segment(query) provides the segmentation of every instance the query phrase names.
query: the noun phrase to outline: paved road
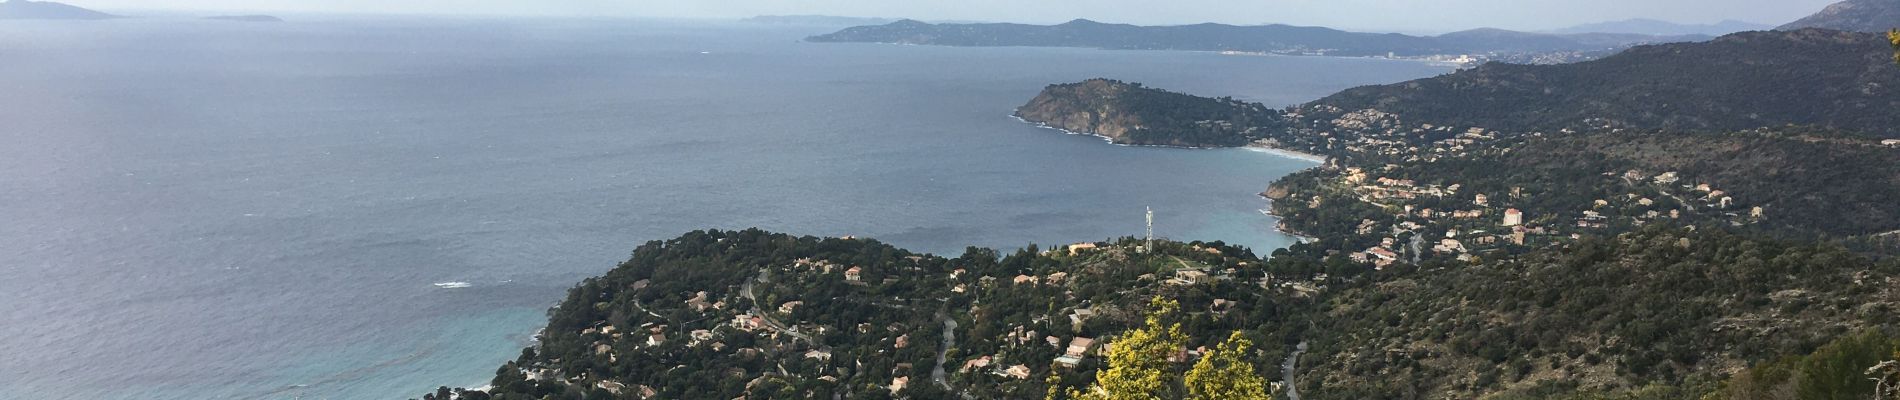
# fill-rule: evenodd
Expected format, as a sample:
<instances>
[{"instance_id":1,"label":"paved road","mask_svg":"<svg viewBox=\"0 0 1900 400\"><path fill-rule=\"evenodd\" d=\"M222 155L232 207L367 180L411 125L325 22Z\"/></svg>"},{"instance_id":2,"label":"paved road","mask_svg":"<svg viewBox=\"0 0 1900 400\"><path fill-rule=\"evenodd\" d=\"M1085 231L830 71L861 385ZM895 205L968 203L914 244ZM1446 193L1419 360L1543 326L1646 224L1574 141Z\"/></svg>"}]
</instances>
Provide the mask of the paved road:
<instances>
[{"instance_id":1,"label":"paved road","mask_svg":"<svg viewBox=\"0 0 1900 400\"><path fill-rule=\"evenodd\" d=\"M758 302L754 294L754 281L763 282L769 282L769 270L762 271L760 276L753 280L748 280L742 287L742 295L753 303L756 312L766 324L768 329L771 329L776 332L788 334L796 338L804 340L809 343L815 343L810 336L796 332L790 329L784 324L772 318Z\"/></svg>"},{"instance_id":2,"label":"paved road","mask_svg":"<svg viewBox=\"0 0 1900 400\"><path fill-rule=\"evenodd\" d=\"M947 373L945 366L948 350L954 347L956 339L954 331L958 326L954 319L949 318L939 315L944 321L943 328L943 334L944 338L936 359L936 365L931 374L932 380L947 390L953 390L947 381Z\"/></svg>"},{"instance_id":3,"label":"paved road","mask_svg":"<svg viewBox=\"0 0 1900 400\"><path fill-rule=\"evenodd\" d=\"M1288 356L1283 365L1283 378L1284 386L1289 399L1294 400L1300 400L1301 398L1297 390L1296 381L1298 375L1297 366L1297 362L1300 356L1307 350L1308 346L1306 342L1303 341L1296 346L1296 350Z\"/></svg>"}]
</instances>

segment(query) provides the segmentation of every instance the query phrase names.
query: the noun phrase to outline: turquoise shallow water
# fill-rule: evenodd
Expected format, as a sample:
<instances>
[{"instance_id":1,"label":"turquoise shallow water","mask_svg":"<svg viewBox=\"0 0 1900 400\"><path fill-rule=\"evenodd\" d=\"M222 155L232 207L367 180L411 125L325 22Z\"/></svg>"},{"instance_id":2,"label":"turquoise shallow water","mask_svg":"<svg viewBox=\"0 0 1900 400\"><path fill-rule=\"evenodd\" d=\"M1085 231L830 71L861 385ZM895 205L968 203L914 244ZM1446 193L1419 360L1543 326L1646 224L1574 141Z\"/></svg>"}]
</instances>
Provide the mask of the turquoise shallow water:
<instances>
[{"instance_id":1,"label":"turquoise shallow water","mask_svg":"<svg viewBox=\"0 0 1900 400\"><path fill-rule=\"evenodd\" d=\"M639 243L704 228L760 228L805 234L873 236L908 248L954 255L968 245L1010 248L1140 234L1143 206L1156 208L1158 234L1177 239L1227 240L1265 251L1287 244L1255 194L1277 177L1313 164L1251 151L1127 148L1023 125L1007 116L1046 84L1106 76L1194 93L1291 104L1355 85L1399 81L1445 72L1436 66L1384 61L1070 49L966 48L798 43L797 38L826 29L629 20L302 19L284 24L235 24L155 18L87 23L8 23L0 31L0 188L0 333L0 399L381 399L413 397L438 385L476 385L517 352L569 285L610 268Z\"/></svg>"}]
</instances>

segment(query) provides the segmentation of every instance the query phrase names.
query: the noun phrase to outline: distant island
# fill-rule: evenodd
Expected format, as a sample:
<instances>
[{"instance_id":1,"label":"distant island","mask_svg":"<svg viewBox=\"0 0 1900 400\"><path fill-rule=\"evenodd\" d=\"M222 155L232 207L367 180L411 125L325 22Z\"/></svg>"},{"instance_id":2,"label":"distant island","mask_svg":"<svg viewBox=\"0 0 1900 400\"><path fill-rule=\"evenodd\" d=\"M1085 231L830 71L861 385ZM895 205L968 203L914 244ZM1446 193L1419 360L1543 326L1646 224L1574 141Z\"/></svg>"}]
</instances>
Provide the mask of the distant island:
<instances>
[{"instance_id":1,"label":"distant island","mask_svg":"<svg viewBox=\"0 0 1900 400\"><path fill-rule=\"evenodd\" d=\"M1775 26L1739 21L1727 20L1712 24L1684 24L1658 20L1637 18L1633 19L1579 25L1555 30L1551 33L1568 34L1597 33L1619 33L1667 36L1682 35L1703 35L1716 36L1739 32L1771 29Z\"/></svg>"},{"instance_id":2,"label":"distant island","mask_svg":"<svg viewBox=\"0 0 1900 400\"><path fill-rule=\"evenodd\" d=\"M243 22L284 22L284 20L278 17L266 15L235 15L233 16L216 16L206 17L203 19L212 20L230 21Z\"/></svg>"},{"instance_id":3,"label":"distant island","mask_svg":"<svg viewBox=\"0 0 1900 400\"><path fill-rule=\"evenodd\" d=\"M96 20L118 18L118 16L65 4L53 2L41 2L21 0L12 0L0 3L0 20Z\"/></svg>"},{"instance_id":4,"label":"distant island","mask_svg":"<svg viewBox=\"0 0 1900 400\"><path fill-rule=\"evenodd\" d=\"M812 42L857 42L968 46L1016 46L1081 47L1117 49L1213 51L1266 54L1420 58L1448 60L1499 60L1519 62L1565 62L1598 57L1638 44L1707 40L1707 36L1657 36L1626 34L1585 34L1567 35L1521 32L1492 29L1480 29L1427 37L1393 34L1349 32L1329 28L1282 25L1241 26L1218 24L1203 24L1176 26L1142 26L1105 23L1082 19L1051 26L1002 23L964 24L933 24L907 19L883 25L854 27L806 39Z\"/></svg>"},{"instance_id":5,"label":"distant island","mask_svg":"<svg viewBox=\"0 0 1900 400\"><path fill-rule=\"evenodd\" d=\"M1795 30L1809 28L1818 28L1864 32L1885 32L1891 29L1900 28L1900 1L1892 0L1846 0L1829 6L1820 12L1780 27L1779 30Z\"/></svg>"},{"instance_id":6,"label":"distant island","mask_svg":"<svg viewBox=\"0 0 1900 400\"><path fill-rule=\"evenodd\" d=\"M789 25L828 26L848 26L885 24L895 21L895 19L885 18L817 15L763 15L742 19L742 22L761 24Z\"/></svg>"}]
</instances>

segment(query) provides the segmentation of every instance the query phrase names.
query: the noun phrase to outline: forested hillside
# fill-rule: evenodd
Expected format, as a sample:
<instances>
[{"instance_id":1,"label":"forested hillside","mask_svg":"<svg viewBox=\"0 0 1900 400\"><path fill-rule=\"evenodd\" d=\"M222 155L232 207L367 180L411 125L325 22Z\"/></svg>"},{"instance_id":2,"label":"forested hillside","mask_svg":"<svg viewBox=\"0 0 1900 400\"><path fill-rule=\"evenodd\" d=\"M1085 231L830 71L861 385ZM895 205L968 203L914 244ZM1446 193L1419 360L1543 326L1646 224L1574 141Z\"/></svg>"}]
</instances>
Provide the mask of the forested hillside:
<instances>
[{"instance_id":1,"label":"forested hillside","mask_svg":"<svg viewBox=\"0 0 1900 400\"><path fill-rule=\"evenodd\" d=\"M1146 87L1140 84L1103 79L1092 79L1078 83L1051 85L1025 105L1017 109L1016 116L1030 122L1067 131L1099 135L1119 144L1175 146L1184 147L1230 147L1241 146L1284 129L1284 115L1279 111L1257 103L1249 103L1227 98L1205 98Z\"/></svg>"},{"instance_id":2,"label":"forested hillside","mask_svg":"<svg viewBox=\"0 0 1900 400\"><path fill-rule=\"evenodd\" d=\"M1739 130L1795 124L1863 132L1886 137L1900 137L1900 105L1900 67L1894 66L1890 44L1882 34L1805 29L1785 32L1745 32L1725 36L1709 42L1640 46L1600 60L1561 65L1518 65L1493 63L1443 76L1395 84L1350 89L1312 103L1349 111L1373 109L1402 116L1407 122L1481 127L1512 132L1596 131L1606 129Z\"/></svg>"},{"instance_id":3,"label":"forested hillside","mask_svg":"<svg viewBox=\"0 0 1900 400\"><path fill-rule=\"evenodd\" d=\"M1900 263L1877 263L1836 247L1751 239L1726 233L1655 226L1622 235L1583 240L1563 248L1481 265L1435 264L1392 269L1352 281L1323 304L1318 329L1331 335L1315 335L1303 388L1314 399L1413 398L1475 398L1485 394L1515 394L1534 399L1555 394L1631 392L1650 386L1672 387L1675 394L1648 398L1699 398L1730 372L1792 354L1805 354L1837 338L1863 332L1893 332L1900 324Z\"/></svg>"},{"instance_id":4,"label":"forested hillside","mask_svg":"<svg viewBox=\"0 0 1900 400\"><path fill-rule=\"evenodd\" d=\"M1205 361L1216 364L1199 368L1206 377L1242 370L1272 371L1295 331L1275 322L1307 308L1299 297L1267 295L1264 270L1249 251L1216 243L1158 242L1153 252L1139 251L1140 240L1079 244L1044 253L1033 247L1007 255L976 248L955 259L912 253L870 240L797 237L750 230L693 232L676 239L646 243L618 268L582 283L553 311L539 344L501 367L487 391L443 390L444 398L484 399L807 398L956 398L958 393L979 398L1027 398L1103 385L1133 384L1170 398L1185 398L1193 381L1179 379ZM1098 374L1113 368L1119 356L1125 371L1143 370L1176 378L1149 382L1119 381ZM1105 344L1145 341L1149 349L1129 354L1107 351ZM1234 389L1212 380L1200 380L1202 388ZM1266 379L1250 373L1261 390Z\"/></svg>"}]
</instances>

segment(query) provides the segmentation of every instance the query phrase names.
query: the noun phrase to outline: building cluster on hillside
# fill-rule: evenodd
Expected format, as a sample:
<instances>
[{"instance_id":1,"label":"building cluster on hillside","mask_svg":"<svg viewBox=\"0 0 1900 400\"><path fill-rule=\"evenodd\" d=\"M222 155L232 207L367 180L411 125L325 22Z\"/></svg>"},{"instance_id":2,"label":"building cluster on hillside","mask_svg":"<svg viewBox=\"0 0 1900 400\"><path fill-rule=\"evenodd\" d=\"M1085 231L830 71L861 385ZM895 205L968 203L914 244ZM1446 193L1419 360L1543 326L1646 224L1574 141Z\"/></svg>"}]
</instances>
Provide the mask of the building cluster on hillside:
<instances>
[{"instance_id":1,"label":"building cluster on hillside","mask_svg":"<svg viewBox=\"0 0 1900 400\"><path fill-rule=\"evenodd\" d=\"M1343 151L1359 162L1382 160L1365 165L1340 165L1337 157L1325 168L1337 177L1331 185L1359 201L1387 211L1389 218L1363 220L1354 233L1379 240L1382 244L1347 254L1352 260L1381 268L1403 260L1441 256L1469 260L1476 255L1510 248L1559 242L1616 226L1639 226L1660 221L1686 218L1713 219L1736 225L1756 223L1768 218L1764 207L1745 205L1732 193L1687 179L1677 172L1650 173L1636 170L1605 173L1607 177L1621 177L1629 189L1626 194L1582 203L1571 211L1540 209L1534 214L1528 205L1549 203L1518 186L1505 193L1467 193L1466 186L1456 182L1421 183L1397 163L1422 164L1482 155L1508 155L1510 147L1489 145L1499 141L1500 134L1480 127L1457 127L1426 124L1408 125L1393 114L1371 109L1348 112L1325 105L1309 111L1339 116L1309 127L1311 136L1323 139L1310 145ZM1322 207L1327 198L1316 193L1300 197L1311 207ZM1302 118L1297 109L1290 118Z\"/></svg>"}]
</instances>

